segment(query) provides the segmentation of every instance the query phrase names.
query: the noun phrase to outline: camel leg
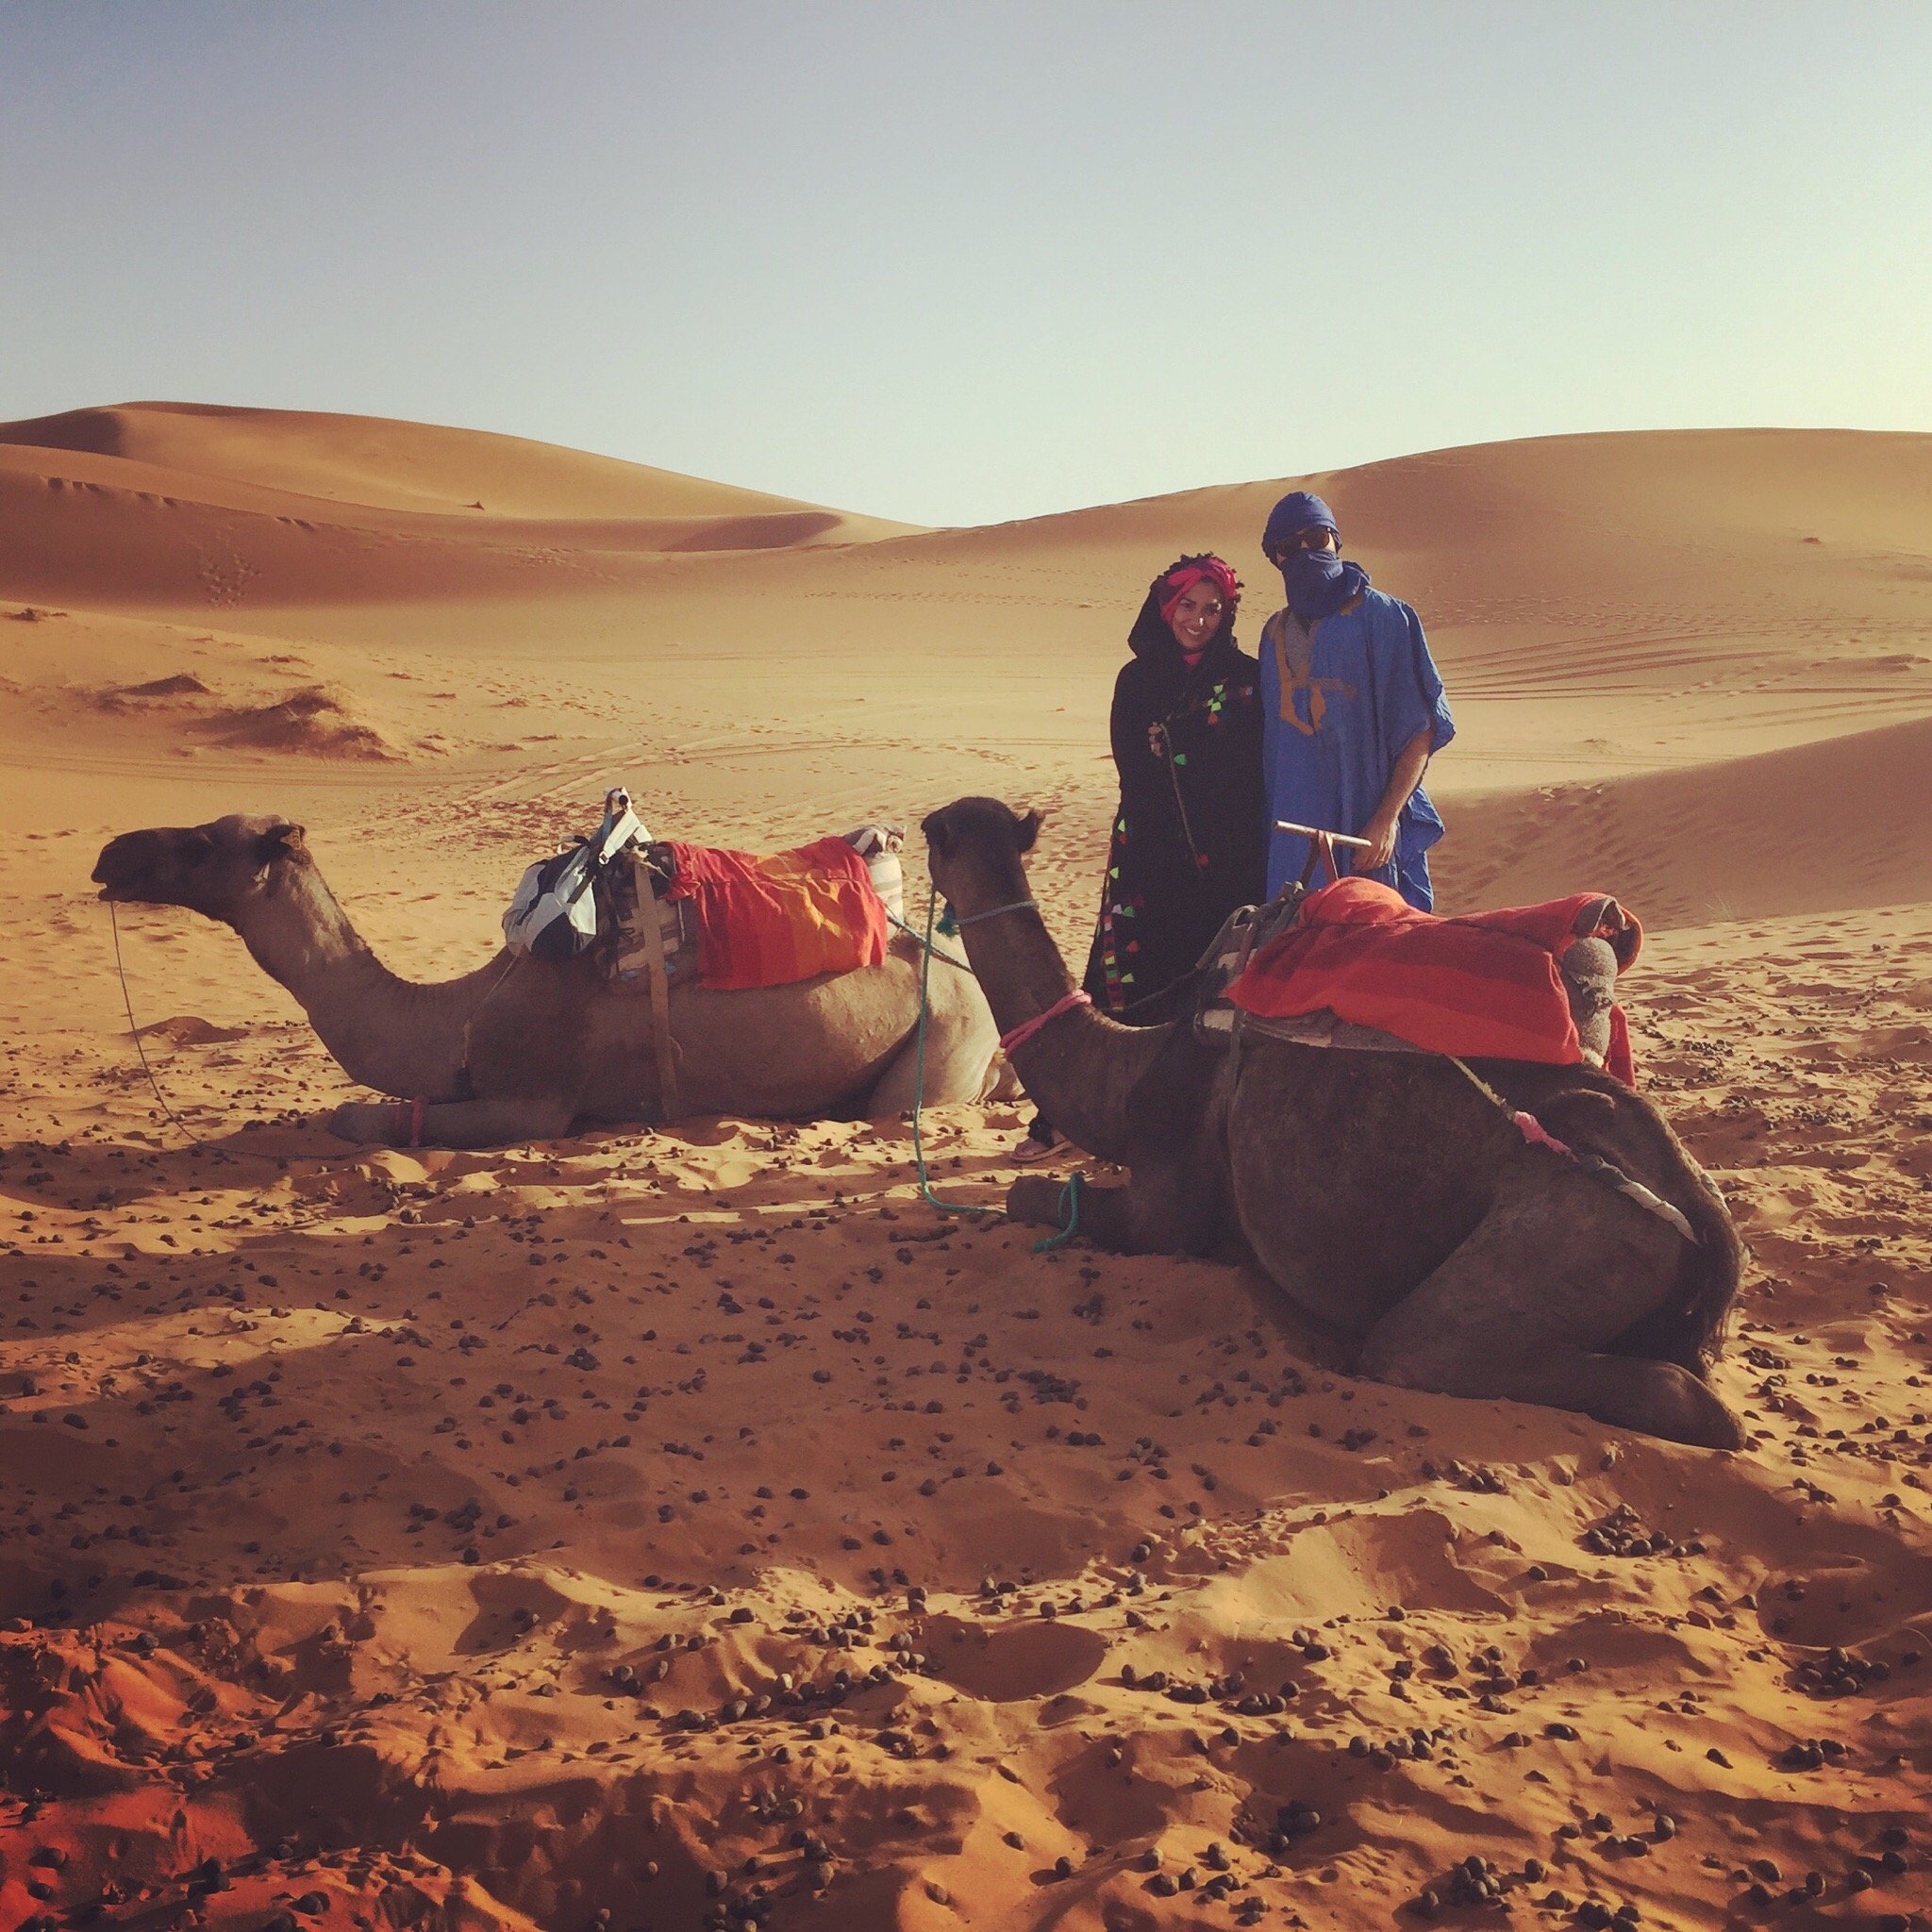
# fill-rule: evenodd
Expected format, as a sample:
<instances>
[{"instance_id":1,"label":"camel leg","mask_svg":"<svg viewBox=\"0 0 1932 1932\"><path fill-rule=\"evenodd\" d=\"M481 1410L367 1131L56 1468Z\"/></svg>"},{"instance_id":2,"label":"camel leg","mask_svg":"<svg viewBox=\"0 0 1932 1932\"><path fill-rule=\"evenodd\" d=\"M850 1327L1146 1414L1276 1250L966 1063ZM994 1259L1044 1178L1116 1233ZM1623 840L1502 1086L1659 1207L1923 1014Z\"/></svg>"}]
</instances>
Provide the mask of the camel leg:
<instances>
[{"instance_id":1,"label":"camel leg","mask_svg":"<svg viewBox=\"0 0 1932 1932\"><path fill-rule=\"evenodd\" d=\"M1676 1364L1604 1353L1608 1344L1676 1290L1681 1257L1676 1234L1607 1193L1591 1199L1594 1184L1579 1176L1574 1185L1542 1186L1504 1196L1462 1244L1372 1329L1361 1351L1359 1372L1379 1380L1457 1395L1520 1400L1584 1413L1617 1427L1704 1447L1738 1449L1744 1439L1735 1417L1701 1381Z\"/></svg>"},{"instance_id":2,"label":"camel leg","mask_svg":"<svg viewBox=\"0 0 1932 1932\"><path fill-rule=\"evenodd\" d=\"M574 1115L570 1103L532 1096L504 1096L424 1106L420 1135L415 1134L410 1102L346 1103L335 1108L328 1123L331 1133L358 1144L407 1148L414 1144L445 1148L484 1148L560 1137L568 1131Z\"/></svg>"},{"instance_id":3,"label":"camel leg","mask_svg":"<svg viewBox=\"0 0 1932 1932\"><path fill-rule=\"evenodd\" d=\"M924 1095L920 1095L916 1040L908 1040L891 1061L865 1102L864 1113L867 1120L880 1123L909 1114L920 1098L926 1104L943 1104L942 1086L936 1049L939 1043L929 1034Z\"/></svg>"},{"instance_id":4,"label":"camel leg","mask_svg":"<svg viewBox=\"0 0 1932 1932\"><path fill-rule=\"evenodd\" d=\"M997 1041L991 1028L964 1013L936 1004L927 1024L923 1097L924 1105L979 1104L987 1099L995 1082L991 1065ZM864 1107L867 1119L884 1122L909 1113L920 1097L918 1040L916 1030L908 1036L877 1082Z\"/></svg>"}]
</instances>

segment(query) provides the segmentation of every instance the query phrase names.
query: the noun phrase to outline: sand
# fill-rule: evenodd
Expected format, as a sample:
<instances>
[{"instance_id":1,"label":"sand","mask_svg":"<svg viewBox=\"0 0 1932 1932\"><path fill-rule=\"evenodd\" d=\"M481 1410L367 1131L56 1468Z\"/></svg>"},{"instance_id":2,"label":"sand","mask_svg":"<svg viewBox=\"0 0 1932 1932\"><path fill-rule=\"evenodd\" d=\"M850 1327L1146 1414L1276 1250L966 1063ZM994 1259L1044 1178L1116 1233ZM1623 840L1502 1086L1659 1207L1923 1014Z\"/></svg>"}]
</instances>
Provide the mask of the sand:
<instances>
[{"instance_id":1,"label":"sand","mask_svg":"<svg viewBox=\"0 0 1932 1932\"><path fill-rule=\"evenodd\" d=\"M170 1120L131 1051L92 856L113 832L249 808L291 814L362 930L398 971L441 976L486 959L518 870L625 778L657 830L765 848L982 791L1049 808L1035 879L1063 945L1084 945L1111 797L1105 700L1141 586L1182 547L1222 547L1271 608L1255 540L1275 480L971 531L924 531L499 437L353 419L144 403L0 428L0 1924L463 1927L1389 1925L1428 1888L1452 1924L1493 1883L1524 1924L1924 1924L1932 1872L1932 438L1773 431L1572 438L1442 452L1316 478L1375 577L1424 611L1462 730L1430 778L1452 825L1438 869L1448 910L1596 887L1638 909L1652 940L1626 991L1645 1080L1727 1195L1754 1257L1719 1386L1754 1431L1740 1457L1675 1449L1541 1408L1418 1395L1362 1382L1252 1274L1198 1261L1118 1259L920 1204L905 1127L708 1120L480 1154L354 1152L318 1124L352 1090L232 936L177 911L122 908L127 987ZM962 1204L999 1200L1022 1108L931 1118L939 1184Z\"/></svg>"}]
</instances>

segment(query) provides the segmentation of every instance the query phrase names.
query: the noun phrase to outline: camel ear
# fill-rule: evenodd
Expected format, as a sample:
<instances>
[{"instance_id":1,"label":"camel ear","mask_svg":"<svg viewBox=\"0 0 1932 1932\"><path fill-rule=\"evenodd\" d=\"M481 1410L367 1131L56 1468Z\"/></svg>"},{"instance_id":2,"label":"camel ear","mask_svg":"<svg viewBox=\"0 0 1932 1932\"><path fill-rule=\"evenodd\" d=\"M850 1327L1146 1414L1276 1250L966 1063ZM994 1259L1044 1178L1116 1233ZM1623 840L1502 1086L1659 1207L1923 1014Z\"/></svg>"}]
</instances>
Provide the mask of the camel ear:
<instances>
[{"instance_id":1,"label":"camel ear","mask_svg":"<svg viewBox=\"0 0 1932 1932\"><path fill-rule=\"evenodd\" d=\"M301 856L306 852L306 827L288 822L280 822L270 827L258 841L257 855L258 863L267 865L280 858Z\"/></svg>"},{"instance_id":2,"label":"camel ear","mask_svg":"<svg viewBox=\"0 0 1932 1932\"><path fill-rule=\"evenodd\" d=\"M1043 810L1032 807L1023 815L1015 815L1016 851L1023 855L1030 851L1034 846L1044 817Z\"/></svg>"},{"instance_id":3,"label":"camel ear","mask_svg":"<svg viewBox=\"0 0 1932 1932\"><path fill-rule=\"evenodd\" d=\"M938 810L928 815L922 821L921 830L927 842L929 851L942 858L950 855L951 837L943 810Z\"/></svg>"}]
</instances>

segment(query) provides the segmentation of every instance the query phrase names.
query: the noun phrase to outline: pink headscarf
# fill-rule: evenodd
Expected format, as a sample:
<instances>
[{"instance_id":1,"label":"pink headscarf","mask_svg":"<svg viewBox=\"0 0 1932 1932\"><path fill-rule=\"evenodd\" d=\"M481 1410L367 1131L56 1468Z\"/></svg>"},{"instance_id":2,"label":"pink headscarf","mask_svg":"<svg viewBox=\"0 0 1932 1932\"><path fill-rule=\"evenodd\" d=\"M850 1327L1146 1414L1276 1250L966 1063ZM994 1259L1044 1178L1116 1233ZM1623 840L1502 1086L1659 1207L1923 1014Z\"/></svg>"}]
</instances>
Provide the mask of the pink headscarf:
<instances>
[{"instance_id":1,"label":"pink headscarf","mask_svg":"<svg viewBox=\"0 0 1932 1932\"><path fill-rule=\"evenodd\" d=\"M1224 623L1239 604L1242 587L1233 569L1220 558L1211 555L1177 568L1159 580L1156 592L1162 620L1171 624L1174 609L1187 591L1204 580L1211 580L1221 591L1226 608Z\"/></svg>"}]
</instances>

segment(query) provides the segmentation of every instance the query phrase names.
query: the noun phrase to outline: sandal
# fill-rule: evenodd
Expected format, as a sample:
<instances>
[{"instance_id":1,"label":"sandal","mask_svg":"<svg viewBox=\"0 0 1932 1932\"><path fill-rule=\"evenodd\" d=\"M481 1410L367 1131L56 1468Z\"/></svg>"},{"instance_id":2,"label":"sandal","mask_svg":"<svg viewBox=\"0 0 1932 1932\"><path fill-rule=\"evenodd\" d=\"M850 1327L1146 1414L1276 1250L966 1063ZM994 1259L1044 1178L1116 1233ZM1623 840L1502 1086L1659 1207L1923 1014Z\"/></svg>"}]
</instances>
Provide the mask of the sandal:
<instances>
[{"instance_id":1,"label":"sandal","mask_svg":"<svg viewBox=\"0 0 1932 1932\"><path fill-rule=\"evenodd\" d=\"M1071 1143L1056 1130L1049 1127L1045 1138L1031 1130L1020 1142L1009 1157L1013 1164L1025 1166L1042 1163L1072 1153Z\"/></svg>"}]
</instances>

